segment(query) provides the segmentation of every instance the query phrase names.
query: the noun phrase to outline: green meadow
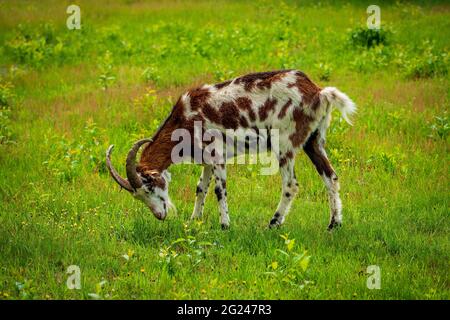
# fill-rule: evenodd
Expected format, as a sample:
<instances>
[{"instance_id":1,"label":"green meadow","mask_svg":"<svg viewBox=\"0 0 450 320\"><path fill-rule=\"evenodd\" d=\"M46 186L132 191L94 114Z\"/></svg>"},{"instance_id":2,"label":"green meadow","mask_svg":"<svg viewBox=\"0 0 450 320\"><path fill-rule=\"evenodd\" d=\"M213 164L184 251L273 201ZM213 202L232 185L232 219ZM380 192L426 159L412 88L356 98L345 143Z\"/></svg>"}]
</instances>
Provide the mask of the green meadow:
<instances>
[{"instance_id":1,"label":"green meadow","mask_svg":"<svg viewBox=\"0 0 450 320\"><path fill-rule=\"evenodd\" d=\"M450 299L449 121L450 91L450 5L445 1L380 1L381 31L368 30L366 24L368 2L362 1L217 1L75 1L81 11L81 29L69 30L66 25L68 1L0 1L0 299ZM260 176L260 165L229 165L227 186L231 228L225 231L220 229L218 205L211 185L202 221L190 222L201 166L185 164L169 167L172 177L169 194L177 208L164 222L158 221L145 206L120 189L106 171L104 155L109 145L114 143L113 164L124 175L126 153L136 140L152 136L183 91L204 83L215 83L250 72L286 69L301 69L321 86L335 86L350 96L359 107L351 127L334 111L327 142L327 153L340 178L344 220L341 228L327 233L329 210L326 188L305 153L297 154L296 173L301 189L283 226L270 231L267 226L280 198L281 183L280 175ZM80 269L80 289L68 289L68 267L74 265ZM379 266L380 289L369 289L373 275L368 266Z\"/></svg>"}]
</instances>

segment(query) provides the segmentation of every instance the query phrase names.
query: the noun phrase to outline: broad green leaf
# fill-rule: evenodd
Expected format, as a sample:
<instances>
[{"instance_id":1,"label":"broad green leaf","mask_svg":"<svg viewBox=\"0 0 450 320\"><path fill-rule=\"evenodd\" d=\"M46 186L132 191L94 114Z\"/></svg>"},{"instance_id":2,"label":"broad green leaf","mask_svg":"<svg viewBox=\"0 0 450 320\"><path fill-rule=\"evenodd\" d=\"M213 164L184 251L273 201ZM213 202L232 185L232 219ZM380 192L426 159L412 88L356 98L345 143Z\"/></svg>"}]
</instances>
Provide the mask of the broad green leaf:
<instances>
[{"instance_id":1,"label":"broad green leaf","mask_svg":"<svg viewBox=\"0 0 450 320\"><path fill-rule=\"evenodd\" d=\"M309 264L310 258L310 256L305 256L304 258L300 260L300 267L301 267L303 271L307 271L306 270Z\"/></svg>"},{"instance_id":2,"label":"broad green leaf","mask_svg":"<svg viewBox=\"0 0 450 320\"><path fill-rule=\"evenodd\" d=\"M291 251L293 248L295 243L295 239L291 239L286 241L287 249L289 251Z\"/></svg>"}]
</instances>

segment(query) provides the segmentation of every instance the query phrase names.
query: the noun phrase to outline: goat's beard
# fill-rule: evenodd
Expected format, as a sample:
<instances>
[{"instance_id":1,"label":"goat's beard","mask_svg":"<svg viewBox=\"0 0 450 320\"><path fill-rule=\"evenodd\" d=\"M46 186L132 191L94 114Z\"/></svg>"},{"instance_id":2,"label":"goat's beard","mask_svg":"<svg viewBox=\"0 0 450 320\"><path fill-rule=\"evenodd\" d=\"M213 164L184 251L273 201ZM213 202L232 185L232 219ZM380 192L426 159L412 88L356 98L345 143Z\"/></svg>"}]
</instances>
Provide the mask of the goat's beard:
<instances>
[{"instance_id":1,"label":"goat's beard","mask_svg":"<svg viewBox=\"0 0 450 320\"><path fill-rule=\"evenodd\" d=\"M177 209L175 205L173 203L169 197L168 200L168 213L169 215L169 212L173 212L176 216L177 214Z\"/></svg>"}]
</instances>

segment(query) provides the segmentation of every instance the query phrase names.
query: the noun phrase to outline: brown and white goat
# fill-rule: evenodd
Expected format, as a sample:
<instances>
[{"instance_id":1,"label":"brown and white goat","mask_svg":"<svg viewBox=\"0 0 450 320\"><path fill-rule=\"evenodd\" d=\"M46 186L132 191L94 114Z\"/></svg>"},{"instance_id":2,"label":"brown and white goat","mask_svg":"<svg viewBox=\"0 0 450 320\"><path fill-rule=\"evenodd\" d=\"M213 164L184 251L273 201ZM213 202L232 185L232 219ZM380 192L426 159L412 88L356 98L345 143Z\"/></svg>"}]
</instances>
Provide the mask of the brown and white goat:
<instances>
[{"instance_id":1,"label":"brown and white goat","mask_svg":"<svg viewBox=\"0 0 450 320\"><path fill-rule=\"evenodd\" d=\"M216 85L206 85L189 91L183 94L173 108L171 113L152 139L146 139L136 142L128 154L126 165L127 179L122 178L112 166L110 156L113 145L106 152L106 162L111 175L119 185L128 191L136 198L144 202L158 219L164 220L171 205L168 194L168 186L170 175L167 170L173 162L172 151L177 143L172 137L175 130L182 129L192 133L194 129L194 122L200 123L203 129L215 129L225 133L227 129L276 129L279 133L279 143L277 154L282 180L282 192L278 207L270 222L269 227L281 225L289 211L293 199L298 192L299 187L294 171L294 160L297 152L302 148L316 167L328 190L331 214L328 230L342 222L342 206L339 194L339 185L338 178L328 159L324 148L326 130L330 124L332 107L337 107L346 121L350 123L348 116L356 111L356 106L346 95L333 87L320 88L303 73L295 70L282 70L278 71L248 74ZM195 207L191 218L201 218L205 198L211 178L214 174L216 184L215 191L219 203L220 221L223 228L229 227L230 222L227 205L226 180L226 168L224 164L215 163L203 164L203 170L197 187ZM148 142L142 153L139 163L136 165L135 160L139 147Z\"/></svg>"}]
</instances>

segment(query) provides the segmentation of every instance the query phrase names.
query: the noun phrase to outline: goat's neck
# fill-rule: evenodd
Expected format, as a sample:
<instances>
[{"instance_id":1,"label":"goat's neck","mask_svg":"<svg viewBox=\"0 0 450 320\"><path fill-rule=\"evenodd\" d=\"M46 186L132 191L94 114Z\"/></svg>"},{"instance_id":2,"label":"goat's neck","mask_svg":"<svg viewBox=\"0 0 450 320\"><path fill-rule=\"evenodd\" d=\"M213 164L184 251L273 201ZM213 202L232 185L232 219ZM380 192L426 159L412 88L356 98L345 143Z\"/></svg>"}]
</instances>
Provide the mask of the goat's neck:
<instances>
[{"instance_id":1,"label":"goat's neck","mask_svg":"<svg viewBox=\"0 0 450 320\"><path fill-rule=\"evenodd\" d=\"M153 142L152 142L146 146L142 153L140 161L137 169L139 172L143 172L154 171L161 172L165 170L172 164L171 153L176 141L171 141L171 136L174 129L172 126L164 125L158 132L153 139Z\"/></svg>"}]
</instances>

